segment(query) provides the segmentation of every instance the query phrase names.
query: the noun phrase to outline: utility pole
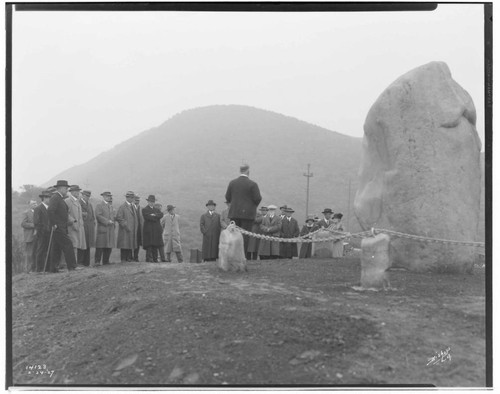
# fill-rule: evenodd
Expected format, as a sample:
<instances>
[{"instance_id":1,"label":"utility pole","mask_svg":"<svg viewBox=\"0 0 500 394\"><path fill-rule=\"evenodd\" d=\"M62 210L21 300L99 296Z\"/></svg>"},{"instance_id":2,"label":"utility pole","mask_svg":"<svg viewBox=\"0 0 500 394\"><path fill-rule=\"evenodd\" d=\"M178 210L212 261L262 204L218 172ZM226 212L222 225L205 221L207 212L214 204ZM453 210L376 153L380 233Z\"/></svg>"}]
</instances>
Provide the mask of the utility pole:
<instances>
[{"instance_id":1,"label":"utility pole","mask_svg":"<svg viewBox=\"0 0 500 394\"><path fill-rule=\"evenodd\" d=\"M307 167L307 173L302 174L306 177L307 177L307 185L306 204L306 220L308 217L309 199L309 188L310 178L313 177L313 173L310 173L310 164L308 164Z\"/></svg>"}]
</instances>

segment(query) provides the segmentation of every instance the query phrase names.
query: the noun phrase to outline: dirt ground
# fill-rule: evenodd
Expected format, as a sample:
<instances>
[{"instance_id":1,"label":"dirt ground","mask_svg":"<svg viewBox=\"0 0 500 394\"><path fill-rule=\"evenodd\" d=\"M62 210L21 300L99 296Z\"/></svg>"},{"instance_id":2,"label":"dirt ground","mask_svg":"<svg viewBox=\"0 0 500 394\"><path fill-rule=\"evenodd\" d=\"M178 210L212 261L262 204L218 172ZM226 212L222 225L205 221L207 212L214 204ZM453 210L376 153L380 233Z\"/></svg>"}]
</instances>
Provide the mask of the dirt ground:
<instances>
[{"instance_id":1,"label":"dirt ground","mask_svg":"<svg viewBox=\"0 0 500 394\"><path fill-rule=\"evenodd\" d=\"M12 323L13 373L14 385L109 385L216 386L336 385L427 384L445 387L485 387L485 305L484 268L477 267L473 275L418 274L400 270L389 272L393 291L355 291L360 279L360 260L354 256L340 259L279 260L249 262L249 273L220 273L215 264L137 263L116 264L69 273L47 274L20 274L13 278Z\"/></svg>"}]
</instances>

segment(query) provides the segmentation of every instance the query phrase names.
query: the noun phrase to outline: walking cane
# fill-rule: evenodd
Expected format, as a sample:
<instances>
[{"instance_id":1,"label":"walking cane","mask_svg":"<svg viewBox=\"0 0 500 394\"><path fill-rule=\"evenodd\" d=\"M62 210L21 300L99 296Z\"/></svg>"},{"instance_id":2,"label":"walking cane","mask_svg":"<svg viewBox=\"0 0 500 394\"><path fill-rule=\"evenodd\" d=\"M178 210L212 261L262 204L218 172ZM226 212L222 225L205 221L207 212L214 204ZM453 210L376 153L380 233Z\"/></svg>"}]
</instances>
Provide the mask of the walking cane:
<instances>
[{"instance_id":1,"label":"walking cane","mask_svg":"<svg viewBox=\"0 0 500 394\"><path fill-rule=\"evenodd\" d=\"M47 253L44 266L44 275L46 272L46 268L48 260L48 258L50 254L52 240L54 229L54 227L52 227L51 230L48 247Z\"/></svg>"}]
</instances>

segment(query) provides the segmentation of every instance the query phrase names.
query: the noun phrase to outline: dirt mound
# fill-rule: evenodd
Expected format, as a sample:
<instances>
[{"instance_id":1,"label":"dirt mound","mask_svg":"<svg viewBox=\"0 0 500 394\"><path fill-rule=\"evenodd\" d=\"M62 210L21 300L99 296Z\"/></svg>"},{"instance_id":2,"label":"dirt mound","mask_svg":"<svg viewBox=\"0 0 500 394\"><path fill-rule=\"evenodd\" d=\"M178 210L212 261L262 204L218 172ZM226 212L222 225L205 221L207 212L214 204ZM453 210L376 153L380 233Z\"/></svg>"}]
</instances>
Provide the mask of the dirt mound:
<instances>
[{"instance_id":1,"label":"dirt mound","mask_svg":"<svg viewBox=\"0 0 500 394\"><path fill-rule=\"evenodd\" d=\"M214 264L161 264L139 263L116 264L72 273L19 275L13 278L13 377L15 385L44 385L48 384L95 385L133 384L138 385L254 385L433 384L439 386L485 386L484 270L462 276L417 274L403 271L391 272L391 283L395 290L386 292L359 292L352 289L359 283L360 265L356 257L335 260L283 260L250 262L248 274L221 273ZM451 359L428 366L429 358L450 347ZM42 369L52 373L34 373L39 364Z\"/></svg>"}]
</instances>

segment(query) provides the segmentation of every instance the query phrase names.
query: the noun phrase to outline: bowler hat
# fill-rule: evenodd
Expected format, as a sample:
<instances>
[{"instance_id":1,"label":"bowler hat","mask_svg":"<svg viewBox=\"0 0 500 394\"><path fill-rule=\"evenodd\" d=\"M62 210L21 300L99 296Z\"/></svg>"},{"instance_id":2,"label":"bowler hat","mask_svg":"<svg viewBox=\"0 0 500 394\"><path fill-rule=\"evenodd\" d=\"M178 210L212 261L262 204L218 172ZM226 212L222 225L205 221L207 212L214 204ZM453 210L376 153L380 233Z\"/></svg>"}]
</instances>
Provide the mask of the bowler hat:
<instances>
[{"instance_id":1,"label":"bowler hat","mask_svg":"<svg viewBox=\"0 0 500 394\"><path fill-rule=\"evenodd\" d=\"M328 213L334 214L333 213L332 209L328 208L325 208L323 212L322 212L323 214Z\"/></svg>"},{"instance_id":2,"label":"bowler hat","mask_svg":"<svg viewBox=\"0 0 500 394\"><path fill-rule=\"evenodd\" d=\"M82 193L84 195L90 197L91 195L91 191L87 190L83 190Z\"/></svg>"},{"instance_id":3,"label":"bowler hat","mask_svg":"<svg viewBox=\"0 0 500 394\"><path fill-rule=\"evenodd\" d=\"M335 213L333 216L334 219L342 219L343 215L342 213Z\"/></svg>"},{"instance_id":4,"label":"bowler hat","mask_svg":"<svg viewBox=\"0 0 500 394\"><path fill-rule=\"evenodd\" d=\"M126 197L135 197L135 193L132 191L128 191L125 196Z\"/></svg>"},{"instance_id":5,"label":"bowler hat","mask_svg":"<svg viewBox=\"0 0 500 394\"><path fill-rule=\"evenodd\" d=\"M155 196L153 195L149 195L147 199L146 200L150 202L155 202L156 200Z\"/></svg>"},{"instance_id":6,"label":"bowler hat","mask_svg":"<svg viewBox=\"0 0 500 394\"><path fill-rule=\"evenodd\" d=\"M77 185L71 185L69 189L70 193L72 191L81 191L82 189Z\"/></svg>"},{"instance_id":7,"label":"bowler hat","mask_svg":"<svg viewBox=\"0 0 500 394\"><path fill-rule=\"evenodd\" d=\"M171 205L167 205L167 211L169 211L175 208L175 206Z\"/></svg>"},{"instance_id":8,"label":"bowler hat","mask_svg":"<svg viewBox=\"0 0 500 394\"><path fill-rule=\"evenodd\" d=\"M70 187L70 186L66 180L58 180L56 184L57 185L54 185L55 188L64 186L65 187Z\"/></svg>"},{"instance_id":9,"label":"bowler hat","mask_svg":"<svg viewBox=\"0 0 500 394\"><path fill-rule=\"evenodd\" d=\"M105 197L104 196L112 197L112 194L108 191L104 191L106 192L101 193L101 196Z\"/></svg>"},{"instance_id":10,"label":"bowler hat","mask_svg":"<svg viewBox=\"0 0 500 394\"><path fill-rule=\"evenodd\" d=\"M206 206L211 205L217 206L216 205L216 204L213 200L209 200L206 205Z\"/></svg>"},{"instance_id":11,"label":"bowler hat","mask_svg":"<svg viewBox=\"0 0 500 394\"><path fill-rule=\"evenodd\" d=\"M49 198L53 195L52 194L49 190L44 190L44 192L43 190L39 196L41 198Z\"/></svg>"}]
</instances>

